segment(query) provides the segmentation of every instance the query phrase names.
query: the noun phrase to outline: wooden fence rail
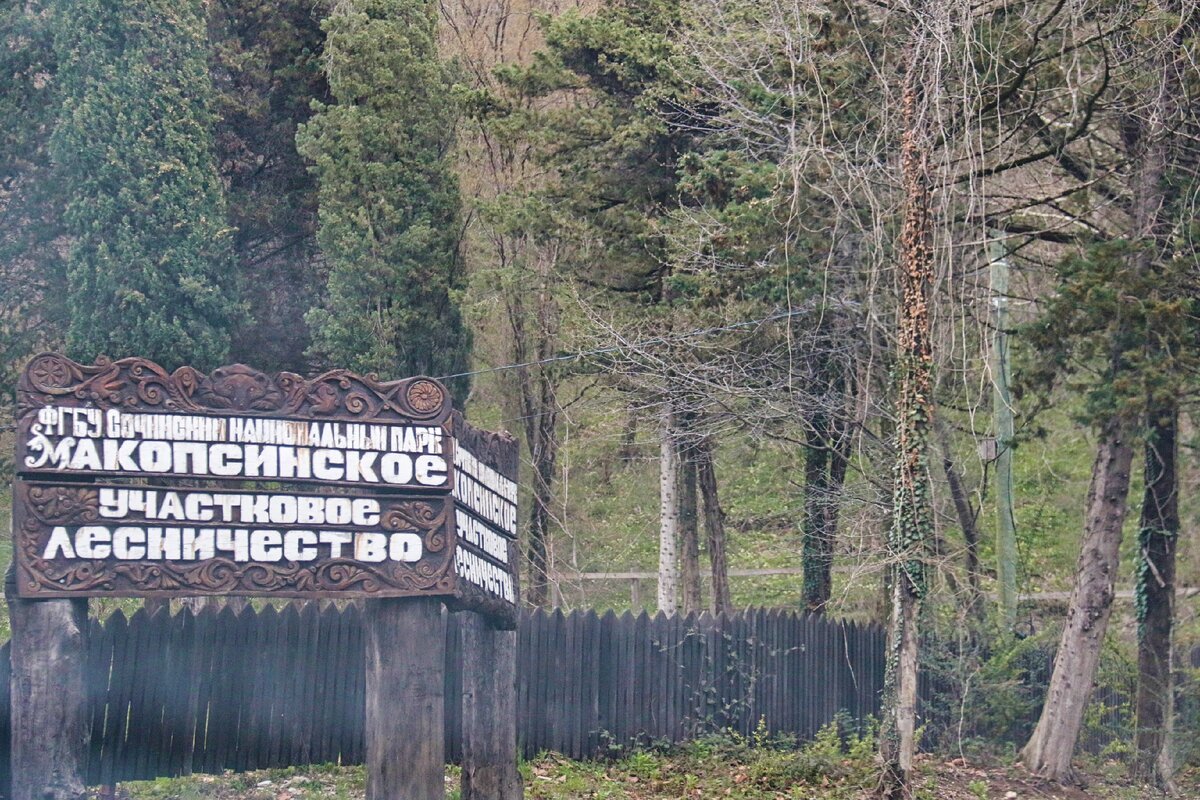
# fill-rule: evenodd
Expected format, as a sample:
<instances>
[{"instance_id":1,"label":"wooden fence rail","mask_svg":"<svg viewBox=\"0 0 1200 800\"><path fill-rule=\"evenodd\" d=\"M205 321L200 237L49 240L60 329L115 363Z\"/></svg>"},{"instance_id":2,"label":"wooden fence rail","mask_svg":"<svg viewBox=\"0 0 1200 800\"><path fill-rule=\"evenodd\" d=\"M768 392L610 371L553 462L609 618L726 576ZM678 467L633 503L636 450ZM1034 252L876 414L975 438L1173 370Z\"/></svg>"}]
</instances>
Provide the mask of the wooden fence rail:
<instances>
[{"instance_id":1,"label":"wooden fence rail","mask_svg":"<svg viewBox=\"0 0 1200 800\"><path fill-rule=\"evenodd\" d=\"M884 635L882 628L760 608L716 618L707 614L674 617L586 612L522 612L518 638L518 735L526 757L548 749L576 758L607 755L623 747L659 741L678 742L709 731L733 730L749 737L761 722L771 732L808 739L840 712L861 723L877 712L883 677ZM153 614L140 610L128 619L120 612L91 625L88 668L92 723L89 784L110 785L123 780L320 763L362 763L364 744L364 679L361 611L352 603L343 608L309 602L237 613L230 607ZM446 674L446 753L452 761L461 755L461 665L457 615L450 615L447 627ZM0 772L8 772L9 644L0 653Z\"/></svg>"}]
</instances>

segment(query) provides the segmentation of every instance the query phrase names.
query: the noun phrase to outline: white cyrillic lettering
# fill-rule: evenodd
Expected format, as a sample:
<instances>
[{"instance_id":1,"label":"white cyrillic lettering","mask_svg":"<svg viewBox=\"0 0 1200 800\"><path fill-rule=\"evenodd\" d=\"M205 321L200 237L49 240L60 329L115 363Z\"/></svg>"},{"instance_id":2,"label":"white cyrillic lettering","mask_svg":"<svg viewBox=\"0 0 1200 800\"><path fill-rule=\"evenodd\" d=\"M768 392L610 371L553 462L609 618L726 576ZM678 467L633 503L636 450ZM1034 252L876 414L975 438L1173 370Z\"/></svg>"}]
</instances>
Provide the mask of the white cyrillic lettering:
<instances>
[{"instance_id":1,"label":"white cyrillic lettering","mask_svg":"<svg viewBox=\"0 0 1200 800\"><path fill-rule=\"evenodd\" d=\"M282 537L279 530L259 529L251 532L250 537L250 560L254 561L273 562L279 561L282 556Z\"/></svg>"},{"instance_id":2,"label":"white cyrillic lettering","mask_svg":"<svg viewBox=\"0 0 1200 800\"><path fill-rule=\"evenodd\" d=\"M412 563L420 560L423 553L422 539L417 533L391 533L389 544L389 557L392 561Z\"/></svg>"},{"instance_id":3,"label":"white cyrillic lettering","mask_svg":"<svg viewBox=\"0 0 1200 800\"><path fill-rule=\"evenodd\" d=\"M317 548L312 546L316 544L318 540L317 533L307 530L292 530L287 533L284 540L284 558L289 561L311 561L317 557Z\"/></svg>"},{"instance_id":4,"label":"white cyrillic lettering","mask_svg":"<svg viewBox=\"0 0 1200 800\"><path fill-rule=\"evenodd\" d=\"M141 559L145 557L146 551L145 543L146 539L145 530L139 527L117 527L113 534L112 543L112 553L115 558L125 560Z\"/></svg>"},{"instance_id":5,"label":"white cyrillic lettering","mask_svg":"<svg viewBox=\"0 0 1200 800\"><path fill-rule=\"evenodd\" d=\"M107 527L99 526L85 526L78 529L76 533L76 553L78 558L87 559L102 559L111 556L111 532Z\"/></svg>"},{"instance_id":6,"label":"white cyrillic lettering","mask_svg":"<svg viewBox=\"0 0 1200 800\"><path fill-rule=\"evenodd\" d=\"M60 553L64 558L72 559L76 557L72 541L65 527L54 527L42 556L43 560L50 560L56 558Z\"/></svg>"}]
</instances>

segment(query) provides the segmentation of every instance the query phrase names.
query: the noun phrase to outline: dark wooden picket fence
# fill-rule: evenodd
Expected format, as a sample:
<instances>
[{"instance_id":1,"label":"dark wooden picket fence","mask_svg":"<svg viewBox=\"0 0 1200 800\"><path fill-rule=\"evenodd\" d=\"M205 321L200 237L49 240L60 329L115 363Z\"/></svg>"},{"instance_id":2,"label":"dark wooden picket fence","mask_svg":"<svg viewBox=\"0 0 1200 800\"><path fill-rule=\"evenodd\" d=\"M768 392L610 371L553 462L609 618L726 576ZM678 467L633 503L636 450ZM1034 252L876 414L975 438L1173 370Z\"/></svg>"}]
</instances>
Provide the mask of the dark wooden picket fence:
<instances>
[{"instance_id":1,"label":"dark wooden picket fence","mask_svg":"<svg viewBox=\"0 0 1200 800\"><path fill-rule=\"evenodd\" d=\"M681 741L707 732L733 730L749 737L762 723L770 732L808 738L840 713L860 723L877 713L883 676L884 634L881 628L777 611L751 610L727 616L681 616L544 612L523 612L518 632L519 736L526 757L550 749L577 758L604 756L631 745ZM128 619L119 612L91 626L88 669L93 717L89 783L107 786L123 780L319 763L361 764L364 753L364 676L361 613L358 606L308 603L237 613L229 607L150 615L142 609ZM445 694L447 758L457 760L461 751L461 679L457 614L448 615ZM8 771L9 644L0 647L0 771Z\"/></svg>"}]
</instances>

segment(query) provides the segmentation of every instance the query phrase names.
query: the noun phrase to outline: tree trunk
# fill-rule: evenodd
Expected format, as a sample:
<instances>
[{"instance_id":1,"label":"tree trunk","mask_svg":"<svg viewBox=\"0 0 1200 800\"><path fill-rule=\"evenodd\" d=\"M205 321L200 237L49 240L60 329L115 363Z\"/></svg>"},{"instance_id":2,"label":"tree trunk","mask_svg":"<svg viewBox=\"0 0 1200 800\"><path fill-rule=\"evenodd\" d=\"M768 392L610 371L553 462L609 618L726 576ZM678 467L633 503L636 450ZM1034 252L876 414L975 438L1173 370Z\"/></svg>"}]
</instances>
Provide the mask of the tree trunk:
<instances>
[{"instance_id":1,"label":"tree trunk","mask_svg":"<svg viewBox=\"0 0 1200 800\"><path fill-rule=\"evenodd\" d=\"M1133 772L1169 792L1174 790L1172 748L1173 714L1172 647L1176 546L1180 528L1177 464L1178 405L1171 388L1155 387L1148 393L1146 408L1147 437L1144 447L1144 491L1139 534L1139 558L1137 567L1138 681L1135 708L1137 722ZM1186 38L1192 36L1199 20L1193 11L1173 34L1160 64L1155 99L1147 119L1128 126L1135 133L1129 139L1130 154L1138 156L1133 210L1134 222L1133 240L1154 246L1139 253L1139 266L1146 274L1162 273L1164 265L1172 258L1171 223L1176 218L1177 190L1170 187L1169 176L1176 171L1172 151L1174 126L1180 121L1179 79ZM1152 320L1146 343L1146 364L1169 364L1171 332L1160 330L1156 320ZM1164 286L1146 300L1161 303L1178 291L1174 286Z\"/></svg>"},{"instance_id":2,"label":"tree trunk","mask_svg":"<svg viewBox=\"0 0 1200 800\"><path fill-rule=\"evenodd\" d=\"M932 227L929 123L921 77L930 35L918 20L902 97L903 131L901 146L902 176L905 195L903 223L899 242L901 303L898 312L896 383L896 462L889 550L891 565L891 613L880 747L883 764L882 787L885 798L909 797L914 754L918 668L918 618L920 602L926 591L925 558L933 522L928 464L929 437L932 420L932 350L930 330L929 295L933 277Z\"/></svg>"},{"instance_id":3,"label":"tree trunk","mask_svg":"<svg viewBox=\"0 0 1200 800\"><path fill-rule=\"evenodd\" d=\"M626 420L623 427L617 456L621 461L628 462L633 460L637 455L637 430L639 415L639 411L632 403L627 410Z\"/></svg>"},{"instance_id":4,"label":"tree trunk","mask_svg":"<svg viewBox=\"0 0 1200 800\"><path fill-rule=\"evenodd\" d=\"M518 370L526 442L533 468L533 480L531 490L531 505L526 550L528 579L525 586L524 596L531 605L545 607L549 600L550 565L548 561L548 542L552 520L552 506L554 498L554 481L559 444L557 437L558 406L552 377L540 369L534 377L526 366ZM550 341L549 335L544 335L537 350L539 354L546 352ZM513 322L514 338L524 337L523 325ZM527 352L523 346L515 350L519 354ZM519 305L515 314L521 313Z\"/></svg>"},{"instance_id":5,"label":"tree trunk","mask_svg":"<svg viewBox=\"0 0 1200 800\"><path fill-rule=\"evenodd\" d=\"M1133 450L1128 438L1127 424L1118 416L1107 422L1102 429L1088 494L1084 534L1064 629L1060 638L1049 688L1039 721L1021 755L1029 772L1044 778L1065 783L1077 780L1071 761L1091 691L1112 604L1122 530L1126 515Z\"/></svg>"},{"instance_id":6,"label":"tree trunk","mask_svg":"<svg viewBox=\"0 0 1200 800\"><path fill-rule=\"evenodd\" d=\"M669 401L665 400L660 433L660 526L657 603L659 610L667 614L675 614L678 610L679 580L680 575L678 547L679 541L679 461L675 430L674 414Z\"/></svg>"},{"instance_id":7,"label":"tree trunk","mask_svg":"<svg viewBox=\"0 0 1200 800\"><path fill-rule=\"evenodd\" d=\"M557 422L559 411L554 374L545 366L531 367L531 362L544 361L554 354L560 322L558 305L551 287L556 258L536 258L536 272L514 289L506 292L508 318L512 336L514 361L521 365L516 370L525 441L533 468L532 498L526 547L527 574L523 593L527 603L544 608L548 603L551 565L548 559L548 542L553 518L554 482L558 449ZM533 296L537 303L532 315L525 309L526 296ZM537 329L530 334L527 325L531 320ZM535 284L536 292L529 290L528 282Z\"/></svg>"},{"instance_id":8,"label":"tree trunk","mask_svg":"<svg viewBox=\"0 0 1200 800\"><path fill-rule=\"evenodd\" d=\"M804 601L808 611L819 614L823 613L832 593L832 557L833 547L832 532L828 530L826 509L830 502L829 473L830 452L827 414L817 414L810 420L805 455L805 504L802 540L803 588Z\"/></svg>"},{"instance_id":9,"label":"tree trunk","mask_svg":"<svg viewBox=\"0 0 1200 800\"><path fill-rule=\"evenodd\" d=\"M728 577L724 512L720 506L711 439L706 436L697 443L696 460L698 483L704 506L705 524L712 579L712 608L714 613L730 613L732 609Z\"/></svg>"},{"instance_id":10,"label":"tree trunk","mask_svg":"<svg viewBox=\"0 0 1200 800\"><path fill-rule=\"evenodd\" d=\"M968 596L966 605L967 617L974 623L983 622L984 605L979 564L979 536L975 511L972 506L961 476L957 470L951 450L948 431L944 425L938 425L943 469L946 476L958 520L964 536L965 563L968 585Z\"/></svg>"},{"instance_id":11,"label":"tree trunk","mask_svg":"<svg viewBox=\"0 0 1200 800\"><path fill-rule=\"evenodd\" d=\"M1136 700L1135 774L1144 779L1151 779L1163 789L1171 789L1174 771L1170 751L1169 734L1172 728L1173 684L1171 676L1176 550L1180 526L1177 471L1177 408L1172 404L1169 408L1151 407L1149 433L1145 448L1145 485L1139 537L1139 561L1137 574L1138 650L1138 680Z\"/></svg>"},{"instance_id":12,"label":"tree trunk","mask_svg":"<svg viewBox=\"0 0 1200 800\"><path fill-rule=\"evenodd\" d=\"M679 521L682 550L681 558L683 589L683 613L699 612L702 608L702 601L698 525L697 469L695 448L685 443L678 454L680 470Z\"/></svg>"},{"instance_id":13,"label":"tree trunk","mask_svg":"<svg viewBox=\"0 0 1200 800\"><path fill-rule=\"evenodd\" d=\"M540 440L540 452L534 459L534 477L527 546L528 578L524 594L527 602L534 606L545 607L549 599L549 568L547 546L551 521L551 505L553 501L553 480L557 446L548 441Z\"/></svg>"}]
</instances>

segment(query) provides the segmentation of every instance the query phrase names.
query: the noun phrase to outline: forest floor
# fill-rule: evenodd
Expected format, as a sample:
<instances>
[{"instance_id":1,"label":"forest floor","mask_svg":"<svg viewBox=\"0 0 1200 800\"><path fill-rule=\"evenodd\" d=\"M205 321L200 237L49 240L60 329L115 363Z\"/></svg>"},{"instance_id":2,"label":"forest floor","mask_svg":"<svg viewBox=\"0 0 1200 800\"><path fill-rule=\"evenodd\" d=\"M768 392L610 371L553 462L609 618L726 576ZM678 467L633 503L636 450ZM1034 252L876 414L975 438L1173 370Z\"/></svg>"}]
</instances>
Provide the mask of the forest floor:
<instances>
[{"instance_id":1,"label":"forest floor","mask_svg":"<svg viewBox=\"0 0 1200 800\"><path fill-rule=\"evenodd\" d=\"M668 753L640 752L612 762L574 762L550 753L522 766L528 800L563 800L583 798L618 800L865 800L873 796L874 774L868 758L850 753L830 761L831 753L742 748L734 751L698 744ZM1118 763L1089 765L1087 788L1067 788L1030 779L1018 766L984 765L922 758L915 800L1140 800L1161 795L1150 788L1130 782ZM358 800L366 795L362 767L314 767L122 784L116 795L122 800ZM1200 772L1193 770L1182 775L1179 798L1200 798ZM452 767L446 771L447 799L457 800L459 772Z\"/></svg>"}]
</instances>

